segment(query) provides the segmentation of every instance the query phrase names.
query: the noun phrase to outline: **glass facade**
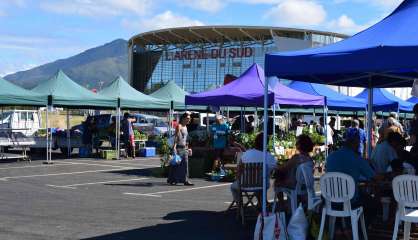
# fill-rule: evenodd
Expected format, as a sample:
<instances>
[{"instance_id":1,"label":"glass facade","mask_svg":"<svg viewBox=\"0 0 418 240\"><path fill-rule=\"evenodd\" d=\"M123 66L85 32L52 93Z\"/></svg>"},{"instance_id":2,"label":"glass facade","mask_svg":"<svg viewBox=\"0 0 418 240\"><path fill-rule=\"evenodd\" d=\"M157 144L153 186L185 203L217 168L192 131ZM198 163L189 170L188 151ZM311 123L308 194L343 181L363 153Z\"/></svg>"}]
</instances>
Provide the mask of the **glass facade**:
<instances>
[{"instance_id":1,"label":"glass facade","mask_svg":"<svg viewBox=\"0 0 418 240\"><path fill-rule=\"evenodd\" d=\"M146 49L135 47L133 53L133 72L132 85L139 90L152 91L168 81L173 80L181 87L185 90L191 93L199 92L222 85L224 82L225 75L230 74L238 77L255 62L264 68L264 62L265 54L270 52L277 51L283 47L278 39L273 40L273 39L261 43L256 41L236 42L229 43L222 46L211 44L199 44L199 46L190 46L183 48L169 45L153 49L151 48ZM330 36L312 34L303 40L309 42L309 46L314 47L335 42L341 39Z\"/></svg>"}]
</instances>

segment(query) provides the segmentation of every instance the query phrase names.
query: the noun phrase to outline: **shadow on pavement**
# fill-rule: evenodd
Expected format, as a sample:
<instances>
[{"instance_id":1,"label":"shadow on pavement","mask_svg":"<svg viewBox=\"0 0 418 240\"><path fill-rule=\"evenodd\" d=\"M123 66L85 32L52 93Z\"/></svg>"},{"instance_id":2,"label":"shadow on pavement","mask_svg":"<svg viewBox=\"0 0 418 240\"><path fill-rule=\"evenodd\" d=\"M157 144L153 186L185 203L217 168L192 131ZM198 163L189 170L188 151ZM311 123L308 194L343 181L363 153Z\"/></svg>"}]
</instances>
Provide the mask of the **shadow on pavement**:
<instances>
[{"instance_id":1,"label":"shadow on pavement","mask_svg":"<svg viewBox=\"0 0 418 240\"><path fill-rule=\"evenodd\" d=\"M245 240L253 238L253 232L255 224L255 220L249 220L244 227L235 218L235 211L223 212L203 211L198 210L194 211L185 211L169 213L161 219L171 222L140 228L89 238L85 238L84 240L128 240L132 239L157 240L178 239L185 240Z\"/></svg>"}]
</instances>

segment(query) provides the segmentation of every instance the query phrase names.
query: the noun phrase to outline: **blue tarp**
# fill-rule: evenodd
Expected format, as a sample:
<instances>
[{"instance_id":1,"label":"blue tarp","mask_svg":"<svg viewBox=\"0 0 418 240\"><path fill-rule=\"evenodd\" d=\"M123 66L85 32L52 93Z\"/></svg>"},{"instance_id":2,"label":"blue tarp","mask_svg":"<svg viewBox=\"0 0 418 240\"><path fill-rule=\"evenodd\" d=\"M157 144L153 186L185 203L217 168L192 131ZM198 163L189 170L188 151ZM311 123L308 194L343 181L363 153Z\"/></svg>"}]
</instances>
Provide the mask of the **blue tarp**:
<instances>
[{"instance_id":1,"label":"blue tarp","mask_svg":"<svg viewBox=\"0 0 418 240\"><path fill-rule=\"evenodd\" d=\"M398 111L398 107L400 112L411 112L413 107L413 104L409 102L403 100L395 96L388 91L384 89L380 88L374 88L373 91L373 110L376 111ZM367 89L365 89L359 94L355 97L365 99L366 102L368 98L368 93Z\"/></svg>"},{"instance_id":2,"label":"blue tarp","mask_svg":"<svg viewBox=\"0 0 418 240\"><path fill-rule=\"evenodd\" d=\"M290 52L283 52L267 54L265 58L265 64L266 76L276 76L280 78L320 83L338 85L366 87L411 87L414 78L418 78L418 63L417 59L418 53L418 28L414 26L418 23L418 0L405 0L392 14L373 26L345 40L322 47Z\"/></svg>"},{"instance_id":3,"label":"blue tarp","mask_svg":"<svg viewBox=\"0 0 418 240\"><path fill-rule=\"evenodd\" d=\"M310 83L298 81L294 81L287 86L292 89L312 95L321 96L325 96L326 98L327 107L331 110L365 110L366 106L366 100L348 96L339 93L324 85L320 84Z\"/></svg>"},{"instance_id":4,"label":"blue tarp","mask_svg":"<svg viewBox=\"0 0 418 240\"><path fill-rule=\"evenodd\" d=\"M407 100L407 101L411 103L416 103L414 104L418 103L418 97L412 97Z\"/></svg>"}]
</instances>

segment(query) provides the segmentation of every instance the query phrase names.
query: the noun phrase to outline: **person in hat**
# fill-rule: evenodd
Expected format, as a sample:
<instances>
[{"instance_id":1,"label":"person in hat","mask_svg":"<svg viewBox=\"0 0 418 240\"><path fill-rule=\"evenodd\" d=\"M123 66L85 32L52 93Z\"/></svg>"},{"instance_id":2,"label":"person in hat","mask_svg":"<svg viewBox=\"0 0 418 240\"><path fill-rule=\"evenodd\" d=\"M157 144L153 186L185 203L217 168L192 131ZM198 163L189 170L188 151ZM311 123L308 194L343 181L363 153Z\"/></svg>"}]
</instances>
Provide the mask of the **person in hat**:
<instances>
[{"instance_id":1,"label":"person in hat","mask_svg":"<svg viewBox=\"0 0 418 240\"><path fill-rule=\"evenodd\" d=\"M224 122L223 117L222 115L217 115L215 124L212 125L210 129L211 131L212 146L214 149L215 153L215 157L212 169L213 171L219 169L217 168L223 167L223 163L224 164L222 160L224 151L227 145L227 144L229 129L228 125Z\"/></svg>"}]
</instances>

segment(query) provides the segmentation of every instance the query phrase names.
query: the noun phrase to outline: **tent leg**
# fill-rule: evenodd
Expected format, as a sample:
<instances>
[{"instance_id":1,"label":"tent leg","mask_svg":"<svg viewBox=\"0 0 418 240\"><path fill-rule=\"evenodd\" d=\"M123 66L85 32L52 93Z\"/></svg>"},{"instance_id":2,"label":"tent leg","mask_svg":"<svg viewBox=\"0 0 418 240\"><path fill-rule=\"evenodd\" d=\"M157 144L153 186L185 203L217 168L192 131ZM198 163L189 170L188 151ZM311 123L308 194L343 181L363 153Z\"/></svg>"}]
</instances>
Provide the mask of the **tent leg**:
<instances>
[{"instance_id":1,"label":"tent leg","mask_svg":"<svg viewBox=\"0 0 418 240\"><path fill-rule=\"evenodd\" d=\"M45 164L52 164L52 144L53 140L52 135L52 131L50 131L49 120L49 109L51 106L52 105L47 105L46 108L46 120L45 118L46 124L46 161L42 162Z\"/></svg>"},{"instance_id":2,"label":"tent leg","mask_svg":"<svg viewBox=\"0 0 418 240\"><path fill-rule=\"evenodd\" d=\"M45 124L46 128L46 164L50 163L49 162L49 107L47 104L46 109L46 117L45 121L46 120Z\"/></svg>"},{"instance_id":3,"label":"tent leg","mask_svg":"<svg viewBox=\"0 0 418 240\"><path fill-rule=\"evenodd\" d=\"M273 126L272 130L273 136L273 147L275 146L276 138L275 127L276 123L275 114L275 104L273 104L272 108L273 112L272 110L273 114Z\"/></svg>"},{"instance_id":4,"label":"tent leg","mask_svg":"<svg viewBox=\"0 0 418 240\"><path fill-rule=\"evenodd\" d=\"M116 157L118 161L120 158L120 107L117 107L116 112L116 130L115 128L116 136L115 142L116 152Z\"/></svg>"},{"instance_id":5,"label":"tent leg","mask_svg":"<svg viewBox=\"0 0 418 240\"><path fill-rule=\"evenodd\" d=\"M371 143L372 135L372 125L373 107L373 87L372 89L371 84L369 81L368 93L368 97L367 114L367 118L368 126L367 124L368 129L367 134L367 157L368 159L371 155L372 149Z\"/></svg>"},{"instance_id":6,"label":"tent leg","mask_svg":"<svg viewBox=\"0 0 418 240\"><path fill-rule=\"evenodd\" d=\"M240 117L241 115L240 120L240 132L243 133L244 133L244 120L243 111L243 107L241 107L240 112Z\"/></svg>"},{"instance_id":7,"label":"tent leg","mask_svg":"<svg viewBox=\"0 0 418 240\"><path fill-rule=\"evenodd\" d=\"M268 89L269 83L268 85L269 77L264 80L266 81L264 85L264 109L263 136L263 183L262 204L262 216L266 216L267 210L266 212L267 191L267 186L266 182L267 178L267 171L266 166L267 152L268 136L267 132L268 122Z\"/></svg>"},{"instance_id":8,"label":"tent leg","mask_svg":"<svg viewBox=\"0 0 418 240\"><path fill-rule=\"evenodd\" d=\"M323 116L324 120L323 121L324 127L325 143L325 158L329 157L328 156L328 146L329 148L328 142L329 138L328 140L328 129L327 112L327 107L328 106L324 105L323 112Z\"/></svg>"},{"instance_id":9,"label":"tent leg","mask_svg":"<svg viewBox=\"0 0 418 240\"><path fill-rule=\"evenodd\" d=\"M70 127L70 118L69 111L68 107L66 113L67 129L66 133L67 137L67 155L70 159L71 157L71 144Z\"/></svg>"}]
</instances>

